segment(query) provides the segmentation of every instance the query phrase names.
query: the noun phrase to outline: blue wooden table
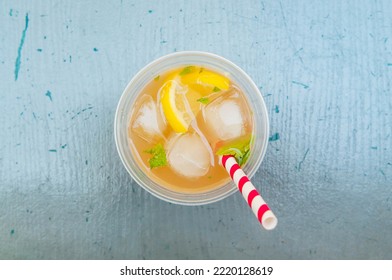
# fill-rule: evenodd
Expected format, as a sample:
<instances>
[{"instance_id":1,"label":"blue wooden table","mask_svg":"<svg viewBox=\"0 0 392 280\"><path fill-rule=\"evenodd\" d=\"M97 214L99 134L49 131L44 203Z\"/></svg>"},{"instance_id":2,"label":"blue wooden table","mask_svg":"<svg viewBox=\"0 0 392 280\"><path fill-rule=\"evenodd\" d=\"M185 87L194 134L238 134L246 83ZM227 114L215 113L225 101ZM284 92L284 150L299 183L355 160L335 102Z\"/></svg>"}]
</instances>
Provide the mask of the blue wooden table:
<instances>
[{"instance_id":1,"label":"blue wooden table","mask_svg":"<svg viewBox=\"0 0 392 280\"><path fill-rule=\"evenodd\" d=\"M0 215L0 258L5 259L392 259L392 254L392 5L391 1L128 1L15 1L7 0L0 3ZM270 115L270 141L266 157L253 180L279 219L278 227L269 233L261 228L240 194L207 206L187 207L169 204L152 196L133 182L122 165L115 147L113 132L114 112L121 93L134 74L146 64L160 56L181 50L199 50L212 52L230 59L244 69L262 90Z\"/></svg>"}]
</instances>

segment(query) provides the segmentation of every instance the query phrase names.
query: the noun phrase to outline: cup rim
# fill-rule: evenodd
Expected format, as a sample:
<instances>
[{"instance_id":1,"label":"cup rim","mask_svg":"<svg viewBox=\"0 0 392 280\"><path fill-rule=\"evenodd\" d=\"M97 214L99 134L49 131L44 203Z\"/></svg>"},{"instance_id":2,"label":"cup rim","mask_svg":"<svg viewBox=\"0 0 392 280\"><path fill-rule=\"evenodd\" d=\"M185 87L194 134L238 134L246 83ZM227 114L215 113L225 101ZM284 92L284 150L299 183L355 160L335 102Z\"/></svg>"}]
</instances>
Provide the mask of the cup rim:
<instances>
[{"instance_id":1,"label":"cup rim","mask_svg":"<svg viewBox=\"0 0 392 280\"><path fill-rule=\"evenodd\" d=\"M200 51L179 51L164 55L153 60L140 69L132 78L124 89L119 99L115 113L114 124L114 135L117 151L123 165L133 180L137 182L137 184L151 194L160 199L170 203L189 206L208 204L222 200L236 192L237 188L233 182L228 182L232 187L222 194L218 196L198 201L186 201L172 198L164 195L158 191L148 187L137 175L128 168L127 161L123 153L119 138L119 130L117 129L119 125L119 118L121 114L122 107L129 91L131 90L135 83L153 67L164 61L183 56L198 56L210 58L216 60L221 61L238 71L246 80L255 92L255 93L260 95L261 105L260 103L261 111L265 114L264 129L263 133L265 133L264 142L260 154L253 167L251 172L247 174L249 178L253 177L259 167L264 159L268 146L269 124L268 111L263 97L259 89L250 76L240 67L231 61L223 57L210 52ZM220 186L223 187L227 185L227 184Z\"/></svg>"}]
</instances>

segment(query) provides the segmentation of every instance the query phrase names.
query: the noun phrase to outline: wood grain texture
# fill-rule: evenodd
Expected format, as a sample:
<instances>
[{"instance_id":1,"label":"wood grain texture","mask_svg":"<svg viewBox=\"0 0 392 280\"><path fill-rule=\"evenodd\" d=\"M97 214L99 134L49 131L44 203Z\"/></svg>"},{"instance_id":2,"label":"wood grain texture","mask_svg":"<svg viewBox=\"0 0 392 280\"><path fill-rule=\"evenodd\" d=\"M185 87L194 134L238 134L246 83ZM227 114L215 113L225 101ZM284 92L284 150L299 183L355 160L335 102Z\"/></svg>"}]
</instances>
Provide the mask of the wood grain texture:
<instances>
[{"instance_id":1,"label":"wood grain texture","mask_svg":"<svg viewBox=\"0 0 392 280\"><path fill-rule=\"evenodd\" d=\"M392 32L391 1L129 1L7 1L1 4L0 16L0 172L0 258L5 259L392 259L392 115ZM226 57L244 69L262 90L270 115L271 141L265 158L253 181L279 219L279 226L272 232L263 231L239 194L208 206L184 207L163 202L150 195L131 180L120 161L115 148L113 133L114 112L121 93L128 82L141 67L159 56L179 50L204 50Z\"/></svg>"}]
</instances>

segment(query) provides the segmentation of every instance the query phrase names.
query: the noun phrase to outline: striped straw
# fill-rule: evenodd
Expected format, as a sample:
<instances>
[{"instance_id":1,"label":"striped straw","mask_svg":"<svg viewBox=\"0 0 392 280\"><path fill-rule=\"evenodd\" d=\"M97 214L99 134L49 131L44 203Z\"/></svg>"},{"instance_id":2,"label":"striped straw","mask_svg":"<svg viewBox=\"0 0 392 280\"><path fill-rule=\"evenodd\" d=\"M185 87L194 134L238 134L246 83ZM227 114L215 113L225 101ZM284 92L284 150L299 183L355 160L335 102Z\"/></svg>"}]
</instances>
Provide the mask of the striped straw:
<instances>
[{"instance_id":1,"label":"striped straw","mask_svg":"<svg viewBox=\"0 0 392 280\"><path fill-rule=\"evenodd\" d=\"M247 176L240 167L233 156L229 155L225 155L221 157L221 162L223 166L230 175L232 179L235 183L255 215L263 227L267 230L271 230L275 228L277 224L278 220L259 193Z\"/></svg>"}]
</instances>

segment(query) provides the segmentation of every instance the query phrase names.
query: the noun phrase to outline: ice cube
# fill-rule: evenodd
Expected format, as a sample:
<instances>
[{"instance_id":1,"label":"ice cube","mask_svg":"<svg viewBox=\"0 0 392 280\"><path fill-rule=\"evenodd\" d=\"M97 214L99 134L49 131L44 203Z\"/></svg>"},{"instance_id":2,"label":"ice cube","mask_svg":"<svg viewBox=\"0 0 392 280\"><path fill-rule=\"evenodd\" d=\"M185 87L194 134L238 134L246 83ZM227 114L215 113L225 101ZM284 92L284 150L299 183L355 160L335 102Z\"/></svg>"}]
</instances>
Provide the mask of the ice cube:
<instances>
[{"instance_id":1,"label":"ice cube","mask_svg":"<svg viewBox=\"0 0 392 280\"><path fill-rule=\"evenodd\" d=\"M203 143L199 135L195 133L186 133L188 134L183 134L172 139L168 142L167 149L168 150L167 157L170 167L177 173L183 176L188 177L200 177L204 175L208 172L210 165L210 155L207 149Z\"/></svg>"},{"instance_id":2,"label":"ice cube","mask_svg":"<svg viewBox=\"0 0 392 280\"><path fill-rule=\"evenodd\" d=\"M246 132L246 128L245 126L250 117L249 111L244 99L236 89L222 93L222 95L215 99L204 108L203 113L204 121L208 131L212 135L214 139L210 139L211 141L228 140L234 139L243 136Z\"/></svg>"},{"instance_id":3,"label":"ice cube","mask_svg":"<svg viewBox=\"0 0 392 280\"><path fill-rule=\"evenodd\" d=\"M162 138L163 136L163 132L165 128L165 124L161 114L158 107L151 96L145 94L140 101L139 106L135 106L136 109L134 113L133 123L131 124L132 132L136 133L140 137L149 142L155 139Z\"/></svg>"}]
</instances>

